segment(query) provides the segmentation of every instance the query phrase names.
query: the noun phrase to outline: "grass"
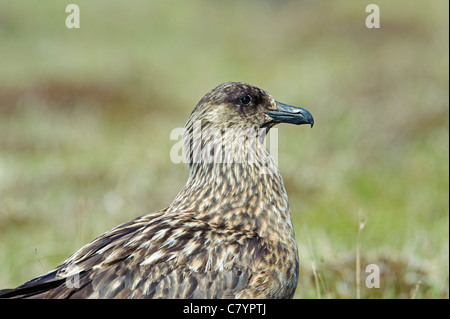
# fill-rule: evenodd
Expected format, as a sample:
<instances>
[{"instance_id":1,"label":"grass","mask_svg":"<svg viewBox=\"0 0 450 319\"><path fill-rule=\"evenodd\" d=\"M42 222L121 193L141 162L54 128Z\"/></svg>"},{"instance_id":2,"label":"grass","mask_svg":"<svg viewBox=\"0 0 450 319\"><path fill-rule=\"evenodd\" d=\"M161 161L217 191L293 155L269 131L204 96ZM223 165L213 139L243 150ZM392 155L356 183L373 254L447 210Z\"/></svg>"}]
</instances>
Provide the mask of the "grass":
<instances>
[{"instance_id":1,"label":"grass","mask_svg":"<svg viewBox=\"0 0 450 319\"><path fill-rule=\"evenodd\" d=\"M316 121L314 128L279 126L279 164L289 196L293 220L300 249L300 279L295 298L449 298L449 248L448 1L412 3L405 1L377 1L381 14L381 29L371 30L364 27L365 2L261 1L214 3L203 1L180 2L92 1L80 0L81 28L73 31L65 28L65 4L52 1L12 1L0 4L0 40L2 44L0 64L0 287L16 286L55 267L84 244L118 224L140 215L163 208L172 200L187 179L187 167L169 161L171 129L183 126L193 107L204 93L219 83L230 80L250 82L266 89L282 102L305 107L313 113ZM365 268L374 263L380 268L380 288L367 289ZM361 219L365 228L359 231Z\"/></svg>"}]
</instances>

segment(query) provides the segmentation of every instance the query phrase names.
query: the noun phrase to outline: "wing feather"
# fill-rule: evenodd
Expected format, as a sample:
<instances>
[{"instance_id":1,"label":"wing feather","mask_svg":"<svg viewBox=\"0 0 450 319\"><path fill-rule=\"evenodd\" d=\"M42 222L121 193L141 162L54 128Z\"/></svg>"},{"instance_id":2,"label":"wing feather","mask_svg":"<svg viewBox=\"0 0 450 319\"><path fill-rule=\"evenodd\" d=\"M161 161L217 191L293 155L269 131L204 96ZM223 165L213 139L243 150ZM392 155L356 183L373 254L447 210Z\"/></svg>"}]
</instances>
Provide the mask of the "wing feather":
<instances>
[{"instance_id":1,"label":"wing feather","mask_svg":"<svg viewBox=\"0 0 450 319\"><path fill-rule=\"evenodd\" d=\"M117 227L82 248L66 261L48 274L15 289L0 294L0 298L10 296L21 298L43 297L48 298L232 298L248 286L251 277L258 267L258 262L264 255L264 243L252 233L238 232L215 228L190 216L169 216L159 212L150 217L148 215ZM73 284L69 288L67 284L68 277ZM209 245L213 242L221 245Z\"/></svg>"}]
</instances>

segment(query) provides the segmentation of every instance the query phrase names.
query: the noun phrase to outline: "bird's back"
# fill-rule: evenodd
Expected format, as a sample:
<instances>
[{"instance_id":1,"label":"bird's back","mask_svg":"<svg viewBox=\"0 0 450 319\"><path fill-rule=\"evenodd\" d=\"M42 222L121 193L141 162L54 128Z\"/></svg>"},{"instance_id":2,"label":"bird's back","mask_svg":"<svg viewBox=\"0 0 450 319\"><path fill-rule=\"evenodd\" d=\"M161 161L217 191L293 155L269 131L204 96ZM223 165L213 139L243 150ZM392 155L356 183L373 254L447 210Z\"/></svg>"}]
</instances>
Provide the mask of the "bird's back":
<instances>
[{"instance_id":1,"label":"bird's back","mask_svg":"<svg viewBox=\"0 0 450 319\"><path fill-rule=\"evenodd\" d=\"M237 232L233 230L218 228L196 219L192 214L175 215L165 210L144 216L115 228L85 246L53 271L12 290L3 292L0 297L19 298L228 298L245 297L252 298L291 297L295 289L296 273L292 273L291 284L271 286L267 284L280 277L278 273L270 270L269 264L271 259L283 252L252 232ZM293 265L293 269L299 266Z\"/></svg>"}]
</instances>

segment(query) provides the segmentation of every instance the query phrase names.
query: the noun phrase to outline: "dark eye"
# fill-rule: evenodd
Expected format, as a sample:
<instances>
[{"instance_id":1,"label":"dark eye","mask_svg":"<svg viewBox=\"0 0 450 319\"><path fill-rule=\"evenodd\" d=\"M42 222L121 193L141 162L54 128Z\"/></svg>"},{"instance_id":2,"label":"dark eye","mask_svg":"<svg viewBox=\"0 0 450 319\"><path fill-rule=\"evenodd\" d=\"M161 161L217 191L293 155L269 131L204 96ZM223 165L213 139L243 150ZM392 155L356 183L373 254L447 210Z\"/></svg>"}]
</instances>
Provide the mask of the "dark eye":
<instances>
[{"instance_id":1,"label":"dark eye","mask_svg":"<svg viewBox=\"0 0 450 319\"><path fill-rule=\"evenodd\" d=\"M252 99L250 95L246 95L246 96L240 98L240 103L245 106L247 106L251 103Z\"/></svg>"}]
</instances>

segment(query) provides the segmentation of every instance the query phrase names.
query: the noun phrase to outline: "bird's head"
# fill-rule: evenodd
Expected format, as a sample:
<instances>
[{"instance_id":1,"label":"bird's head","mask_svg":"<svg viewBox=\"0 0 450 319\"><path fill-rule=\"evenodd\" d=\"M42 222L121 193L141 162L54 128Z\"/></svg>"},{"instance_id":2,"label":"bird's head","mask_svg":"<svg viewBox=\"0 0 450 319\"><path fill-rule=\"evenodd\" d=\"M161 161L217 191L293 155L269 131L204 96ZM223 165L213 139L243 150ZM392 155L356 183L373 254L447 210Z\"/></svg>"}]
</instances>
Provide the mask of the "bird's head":
<instances>
[{"instance_id":1,"label":"bird's head","mask_svg":"<svg viewBox=\"0 0 450 319\"><path fill-rule=\"evenodd\" d=\"M183 139L185 152L188 162L226 163L243 162L235 159L239 157L247 159L260 157L267 153L263 141L268 130L273 126L279 123L306 124L313 126L314 121L310 112L302 108L292 106L278 102L267 92L249 84L238 82L226 82L216 87L209 92L200 100L191 114L185 128Z\"/></svg>"},{"instance_id":2,"label":"bird's head","mask_svg":"<svg viewBox=\"0 0 450 319\"><path fill-rule=\"evenodd\" d=\"M278 102L267 92L252 85L240 82L227 82L219 85L206 94L199 102L192 113L188 122L200 120L204 126L210 128L225 129L229 128L238 129L251 129L270 128L276 124L280 123L303 124L309 124L313 127L314 121L310 112L302 108L288 105Z\"/></svg>"}]
</instances>

